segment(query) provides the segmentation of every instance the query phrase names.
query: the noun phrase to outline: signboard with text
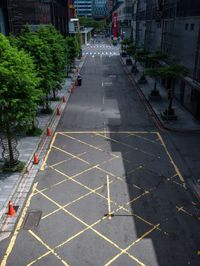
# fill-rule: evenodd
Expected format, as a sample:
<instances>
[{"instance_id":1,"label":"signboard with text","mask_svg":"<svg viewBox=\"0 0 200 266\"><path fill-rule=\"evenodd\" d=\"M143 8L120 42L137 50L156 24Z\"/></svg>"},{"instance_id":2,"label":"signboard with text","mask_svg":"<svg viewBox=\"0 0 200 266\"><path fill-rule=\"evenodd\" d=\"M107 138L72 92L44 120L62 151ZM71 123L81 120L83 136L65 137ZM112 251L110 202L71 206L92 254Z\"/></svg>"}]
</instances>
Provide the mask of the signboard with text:
<instances>
[{"instance_id":1,"label":"signboard with text","mask_svg":"<svg viewBox=\"0 0 200 266\"><path fill-rule=\"evenodd\" d=\"M113 33L114 39L117 39L117 14L115 11L113 14Z\"/></svg>"}]
</instances>

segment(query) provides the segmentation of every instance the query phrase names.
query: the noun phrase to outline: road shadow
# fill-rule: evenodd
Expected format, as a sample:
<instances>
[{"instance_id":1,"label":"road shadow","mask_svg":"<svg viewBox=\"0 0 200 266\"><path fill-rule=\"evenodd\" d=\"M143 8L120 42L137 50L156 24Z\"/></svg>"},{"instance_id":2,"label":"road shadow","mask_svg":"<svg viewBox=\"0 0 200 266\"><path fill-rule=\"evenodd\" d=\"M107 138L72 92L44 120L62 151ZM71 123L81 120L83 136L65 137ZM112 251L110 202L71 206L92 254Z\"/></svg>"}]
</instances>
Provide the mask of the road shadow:
<instances>
[{"instance_id":1,"label":"road shadow","mask_svg":"<svg viewBox=\"0 0 200 266\"><path fill-rule=\"evenodd\" d=\"M132 219L137 235L135 240L133 231L133 241L127 245L129 253L137 257L138 260L146 265L199 265L199 259L197 252L200 245L200 237L198 211L195 205L180 179L181 179L179 172L163 143L161 135L154 126L150 117L147 113L130 81L125 73L120 75L118 58L116 58L116 64L112 63L112 67L105 72L105 76L109 77L115 75L117 76L109 79L114 83L112 87L107 86L105 89L105 101L114 102L117 107L118 116L114 117L112 113L107 120L107 127L110 132L107 136L107 140L111 148L111 152L119 156L119 161L118 166L114 167L112 171L117 177L119 174L121 185L111 185L111 197L114 196L118 204L127 207L114 214L113 219ZM124 185L125 183L129 200L123 203L123 198L126 200ZM120 170L119 165L123 165Z\"/></svg>"}]
</instances>

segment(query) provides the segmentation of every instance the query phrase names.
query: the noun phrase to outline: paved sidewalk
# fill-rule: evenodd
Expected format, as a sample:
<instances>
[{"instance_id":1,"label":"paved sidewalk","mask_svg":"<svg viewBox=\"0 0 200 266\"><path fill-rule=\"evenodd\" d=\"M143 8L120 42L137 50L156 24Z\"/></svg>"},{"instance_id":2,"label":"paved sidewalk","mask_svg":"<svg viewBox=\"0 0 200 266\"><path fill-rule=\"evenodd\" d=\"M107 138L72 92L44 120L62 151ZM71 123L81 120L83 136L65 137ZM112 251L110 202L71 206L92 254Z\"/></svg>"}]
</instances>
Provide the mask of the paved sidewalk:
<instances>
[{"instance_id":1,"label":"paved sidewalk","mask_svg":"<svg viewBox=\"0 0 200 266\"><path fill-rule=\"evenodd\" d=\"M173 103L173 107L175 110L177 116L177 120L171 121L163 121L161 117L161 112L165 111L168 105L168 98L167 91L158 81L157 86L157 88L159 91L162 99L154 101L149 99L149 95L154 86L154 79L148 76L146 78L148 82L145 84L138 84L138 81L143 71L143 67L138 63L137 62L137 67L138 71L137 74L132 74L131 71L132 66L126 66L126 68L136 82L138 87L141 91L143 95L152 108L157 117L164 128L167 129L177 131L200 131L200 122L196 119L195 119L193 115L177 101L175 97L174 98ZM122 58L122 62L126 65L126 58ZM132 60L133 62L134 64L134 60Z\"/></svg>"},{"instance_id":2,"label":"paved sidewalk","mask_svg":"<svg viewBox=\"0 0 200 266\"><path fill-rule=\"evenodd\" d=\"M26 162L26 173L4 173L0 172L0 241L9 235L13 228L17 219L24 202L31 187L35 177L41 165L43 159L48 148L51 138L46 136L46 131L47 127L50 127L53 134L61 117L56 115L56 110L59 106L61 114L66 105L71 94L72 85L77 73L73 73L70 78L66 78L62 89L57 96L61 96L61 101L54 101L50 102L51 107L54 111L54 113L50 115L44 115L40 114L37 116L38 122L38 126L43 130L43 134L38 137L19 137L17 149L19 150L20 154L19 160ZM6 214L8 203L11 198L15 205L20 206L16 217L9 218L9 222ZM40 161L39 165L33 165L32 161L34 152L40 155L39 157ZM84 63L84 60L76 60L76 68L80 70ZM66 103L62 102L62 96L66 96ZM2 163L1 155L2 151L0 147L0 163Z\"/></svg>"}]
</instances>

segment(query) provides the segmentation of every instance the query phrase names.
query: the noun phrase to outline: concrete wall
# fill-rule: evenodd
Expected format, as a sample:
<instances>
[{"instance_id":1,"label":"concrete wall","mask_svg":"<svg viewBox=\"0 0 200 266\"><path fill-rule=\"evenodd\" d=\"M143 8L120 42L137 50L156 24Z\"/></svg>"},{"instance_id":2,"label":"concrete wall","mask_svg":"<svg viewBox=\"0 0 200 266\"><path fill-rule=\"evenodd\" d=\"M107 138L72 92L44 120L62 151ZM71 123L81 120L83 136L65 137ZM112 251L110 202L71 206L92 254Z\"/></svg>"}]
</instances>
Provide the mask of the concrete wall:
<instances>
[{"instance_id":1,"label":"concrete wall","mask_svg":"<svg viewBox=\"0 0 200 266\"><path fill-rule=\"evenodd\" d=\"M176 18L175 24L174 27L174 41L171 53L176 60L178 62L179 62L189 68L192 73L194 68L195 62L195 56L197 51L200 47L197 47L198 36L199 32L200 22L200 17L186 18L188 17L184 18ZM190 28L193 27L195 28Z\"/></svg>"}]
</instances>

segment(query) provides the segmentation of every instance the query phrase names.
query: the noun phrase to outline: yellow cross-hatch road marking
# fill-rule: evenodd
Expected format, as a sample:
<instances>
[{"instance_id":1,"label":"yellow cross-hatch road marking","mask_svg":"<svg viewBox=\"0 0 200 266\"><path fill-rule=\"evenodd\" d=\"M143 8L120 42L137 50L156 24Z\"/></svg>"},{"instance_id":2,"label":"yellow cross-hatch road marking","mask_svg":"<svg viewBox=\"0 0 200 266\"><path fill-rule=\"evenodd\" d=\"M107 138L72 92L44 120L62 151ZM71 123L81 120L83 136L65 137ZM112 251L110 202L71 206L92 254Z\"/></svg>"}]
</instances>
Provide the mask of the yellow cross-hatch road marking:
<instances>
[{"instance_id":1,"label":"yellow cross-hatch road marking","mask_svg":"<svg viewBox=\"0 0 200 266\"><path fill-rule=\"evenodd\" d=\"M37 189L38 192L51 202L58 206L60 208L66 213L70 216L74 218L75 220L79 221L79 222L87 227L89 226L88 224L75 215L71 213L71 212L66 209L61 205L52 199L48 196L41 192L40 193ZM109 243L114 246L121 251L124 250L121 248L109 238L104 235L95 229L91 227L91 230L101 237L101 238L105 240ZM144 266L144 264L137 259L137 258L130 254L126 251L123 252L125 253L131 258L135 261L139 263L140 265Z\"/></svg>"},{"instance_id":2,"label":"yellow cross-hatch road marking","mask_svg":"<svg viewBox=\"0 0 200 266\"><path fill-rule=\"evenodd\" d=\"M120 253L115 256L108 262L103 266L107 266L114 262L115 260L128 250L134 245L140 241L152 232L159 227L160 224L158 224L152 228L148 231L144 233L141 237L136 240L126 248L121 251Z\"/></svg>"},{"instance_id":3,"label":"yellow cross-hatch road marking","mask_svg":"<svg viewBox=\"0 0 200 266\"><path fill-rule=\"evenodd\" d=\"M53 137L51 141L49 149L47 153L41 166L40 170L43 171L45 170L46 163L50 153L53 145L57 136L57 132L56 132Z\"/></svg>"},{"instance_id":4,"label":"yellow cross-hatch road marking","mask_svg":"<svg viewBox=\"0 0 200 266\"><path fill-rule=\"evenodd\" d=\"M55 255L55 257L61 261L65 266L69 266L69 264L62 259L55 251L51 248L38 236L31 230L29 230L29 233L39 242L48 250L54 255Z\"/></svg>"},{"instance_id":5,"label":"yellow cross-hatch road marking","mask_svg":"<svg viewBox=\"0 0 200 266\"><path fill-rule=\"evenodd\" d=\"M61 210L75 219L85 226L85 228L67 239L62 243L53 248L49 247L38 235L30 230L28 232L48 250L48 251L27 265L31 265L48 255L53 254L61 262L65 265L68 265L54 250L66 244L83 233L87 230L90 230L112 245L117 248L120 252L104 265L109 265L124 253L140 265L145 265L142 262L128 252L129 249L148 235L155 230L161 231L168 234L159 228L159 224L155 225L129 210L124 207L139 199L149 193L149 191L145 191L140 195L130 200L122 206L110 199L110 184L115 180L119 180L123 181L123 177L118 177L114 174L100 167L100 164L95 165L79 173L72 176L69 176L53 167L75 158L80 161L88 165L92 165L90 163L79 157L88 152L85 152L75 155L54 145L56 137L60 134L97 150L103 151L100 147L105 145L105 144L98 147L95 146L71 136L67 135L68 134L78 133L83 134L93 134L108 140L113 141L135 150L138 150L151 156L156 157L155 155L151 154L127 144L109 137L109 134L127 134L138 137L156 144L158 143L162 145L171 163L174 167L176 174L172 177L178 176L183 183L184 179L175 163L174 162L159 132L138 132L134 131L130 132L117 132L107 131L78 132L56 132L51 142L50 147L41 166L41 170L45 170L45 166L52 148L54 148L72 157L71 158L55 164L51 165L51 169L63 175L65 179L59 182L41 190L41 191L37 189L37 183L35 183L23 210L20 218L7 249L0 266L5 266L17 239L17 236L21 227L28 208L30 204L32 197L37 194L41 195L57 206L58 208L52 212L45 215L42 219L44 219L50 216L57 211ZM109 218L110 220L112 215L120 210L124 210L152 227L149 231L146 232L126 248L124 250L109 238L92 227L94 226L103 220ZM93 194L93 193L106 200L108 205L108 215L101 218L91 225L89 225L81 219L66 209L66 207L76 202L81 200L89 195ZM72 181L89 190L86 194L62 206L42 192L50 188L67 181L67 180ZM104 185L97 187L99 188L92 189L78 181L75 178L93 169L97 169L106 174L107 192L107 197L98 192ZM153 141L141 136L135 134L148 134L156 134L158 137L158 142ZM102 164L121 157L114 154L110 154L114 157L101 163ZM182 211L190 215L192 215L182 208L177 207L177 211ZM112 203L119 208L111 211L111 203ZM115 177L110 182L109 176ZM143 189L135 185L136 189ZM139 168L144 166L140 166L135 169L131 172ZM104 134L108 134L108 137Z\"/></svg>"},{"instance_id":6,"label":"yellow cross-hatch road marking","mask_svg":"<svg viewBox=\"0 0 200 266\"><path fill-rule=\"evenodd\" d=\"M157 134L159 138L161 143L162 143L165 150L167 154L169 159L170 159L170 161L174 168L182 183L184 183L184 187L185 186L185 182L184 178L180 172L180 171L175 163L172 158L166 146L166 145L163 140L159 132L157 132Z\"/></svg>"},{"instance_id":7,"label":"yellow cross-hatch road marking","mask_svg":"<svg viewBox=\"0 0 200 266\"><path fill-rule=\"evenodd\" d=\"M69 134L61 133L59 134L62 135L66 137L76 141L80 143L88 146L94 149L101 151L104 151L102 149L93 145L89 144L86 142L82 141L78 139L68 135Z\"/></svg>"}]
</instances>

